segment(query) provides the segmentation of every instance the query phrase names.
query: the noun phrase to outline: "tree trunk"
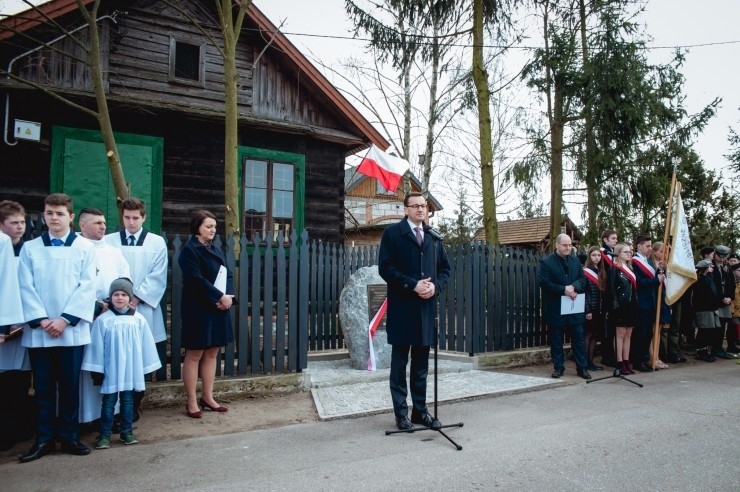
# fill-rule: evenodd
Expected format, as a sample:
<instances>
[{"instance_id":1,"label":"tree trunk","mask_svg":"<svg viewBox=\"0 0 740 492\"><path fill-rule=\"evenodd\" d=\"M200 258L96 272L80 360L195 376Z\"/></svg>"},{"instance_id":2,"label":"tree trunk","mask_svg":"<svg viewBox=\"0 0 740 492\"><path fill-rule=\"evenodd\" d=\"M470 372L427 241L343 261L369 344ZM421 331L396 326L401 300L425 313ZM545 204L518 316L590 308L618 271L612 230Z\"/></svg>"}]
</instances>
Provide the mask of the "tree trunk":
<instances>
[{"instance_id":1,"label":"tree trunk","mask_svg":"<svg viewBox=\"0 0 740 492\"><path fill-rule=\"evenodd\" d=\"M560 234L560 230L562 221L562 207L563 197L562 193L563 187L563 152L564 130L563 99L562 90L559 80L555 80L554 86L553 103L553 116L550 130L551 138L551 167L550 171L551 179L551 194L550 215L551 219L550 228L550 242L551 248L554 246L556 237Z\"/></svg>"},{"instance_id":2,"label":"tree trunk","mask_svg":"<svg viewBox=\"0 0 740 492\"><path fill-rule=\"evenodd\" d=\"M426 199L429 193L429 183L432 169L433 149L436 122L438 118L438 103L437 94L440 58L438 36L438 21L435 19L433 30L432 63L432 69L430 85L428 122L425 151L424 164L422 172L422 193Z\"/></svg>"},{"instance_id":3,"label":"tree trunk","mask_svg":"<svg viewBox=\"0 0 740 492\"><path fill-rule=\"evenodd\" d=\"M488 84L487 73L484 66L483 57L483 0L473 0L473 53L472 70L476 91L479 123L480 145L480 162L482 189L483 213L483 226L488 243L499 244L496 214L493 163L493 149L491 133L490 98L490 90Z\"/></svg>"},{"instance_id":4,"label":"tree trunk","mask_svg":"<svg viewBox=\"0 0 740 492\"><path fill-rule=\"evenodd\" d=\"M88 54L88 66L90 73L97 106L97 117L103 141L106 151L106 157L108 162L110 175L112 179L118 209L119 223L122 224L122 215L121 204L123 200L129 197L130 191L125 178L113 131L106 95L101 65L100 46L100 39L97 22L97 9L96 7L87 19L90 44Z\"/></svg>"},{"instance_id":5,"label":"tree trunk","mask_svg":"<svg viewBox=\"0 0 740 492\"><path fill-rule=\"evenodd\" d=\"M596 166L594 153L595 147L593 132L593 121L592 112L588 100L584 109L585 123L584 127L585 137L585 181L587 192L587 218L588 238L590 243L598 244L598 234L596 221L597 217L598 209L597 203L598 197L597 189L599 172ZM579 0L580 29L581 33L582 55L583 66L586 67L589 62L589 55L586 31L586 23L585 0Z\"/></svg>"}]
</instances>

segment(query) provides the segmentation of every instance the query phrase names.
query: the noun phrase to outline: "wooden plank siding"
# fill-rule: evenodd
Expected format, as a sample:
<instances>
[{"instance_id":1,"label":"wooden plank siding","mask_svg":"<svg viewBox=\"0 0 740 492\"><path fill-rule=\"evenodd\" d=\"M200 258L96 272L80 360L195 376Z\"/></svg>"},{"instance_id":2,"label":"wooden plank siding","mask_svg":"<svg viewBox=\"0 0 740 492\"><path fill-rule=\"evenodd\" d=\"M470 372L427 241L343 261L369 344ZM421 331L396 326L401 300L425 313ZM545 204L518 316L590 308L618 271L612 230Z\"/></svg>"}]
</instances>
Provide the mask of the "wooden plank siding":
<instances>
[{"instance_id":1,"label":"wooden plank siding","mask_svg":"<svg viewBox=\"0 0 740 492\"><path fill-rule=\"evenodd\" d=\"M123 19L120 28L124 33L111 56L111 95L123 95L136 99L223 111L224 98L223 85L223 60L217 48L194 26L150 12L135 10ZM169 72L170 36L178 40L197 45L206 44L205 67L205 80L202 87L170 81ZM254 48L240 43L237 52L237 70L240 75L241 90L238 95L239 111L243 113L251 111L251 72ZM220 44L222 39L219 32L211 30L212 34Z\"/></svg>"}]
</instances>

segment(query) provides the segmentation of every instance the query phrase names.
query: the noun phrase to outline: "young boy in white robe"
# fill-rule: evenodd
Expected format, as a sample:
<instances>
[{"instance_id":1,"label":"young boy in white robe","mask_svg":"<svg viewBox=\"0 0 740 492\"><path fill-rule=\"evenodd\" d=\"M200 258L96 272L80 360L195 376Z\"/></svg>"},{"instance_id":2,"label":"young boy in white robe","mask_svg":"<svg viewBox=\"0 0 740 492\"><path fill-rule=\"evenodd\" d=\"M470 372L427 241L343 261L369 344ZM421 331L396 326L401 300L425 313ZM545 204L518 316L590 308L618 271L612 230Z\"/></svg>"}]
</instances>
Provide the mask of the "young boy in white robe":
<instances>
[{"instance_id":1,"label":"young boy in white robe","mask_svg":"<svg viewBox=\"0 0 740 492\"><path fill-rule=\"evenodd\" d=\"M96 383L100 383L100 391L103 396L100 420L100 433L96 442L96 449L106 449L110 447L110 439L112 431L115 406L120 396L120 441L127 445L139 443L132 431L134 404L134 391L145 391L145 375L154 371L161 367L154 340L146 320L130 304L133 294L133 283L128 278L119 278L112 282L109 290L110 298L109 310L97 318L93 324L92 333L92 342L86 350L82 366L83 370L92 372Z\"/></svg>"},{"instance_id":2,"label":"young boy in white robe","mask_svg":"<svg viewBox=\"0 0 740 492\"><path fill-rule=\"evenodd\" d=\"M120 249L128 263L134 288L131 304L147 321L156 343L165 342L167 336L162 307L160 303L165 293L167 282L168 260L167 246L163 238L142 227L147 218L145 202L137 198L129 197L121 203L124 230L106 235L104 240L109 244ZM138 408L145 392L135 392L135 421L138 417Z\"/></svg>"}]
</instances>

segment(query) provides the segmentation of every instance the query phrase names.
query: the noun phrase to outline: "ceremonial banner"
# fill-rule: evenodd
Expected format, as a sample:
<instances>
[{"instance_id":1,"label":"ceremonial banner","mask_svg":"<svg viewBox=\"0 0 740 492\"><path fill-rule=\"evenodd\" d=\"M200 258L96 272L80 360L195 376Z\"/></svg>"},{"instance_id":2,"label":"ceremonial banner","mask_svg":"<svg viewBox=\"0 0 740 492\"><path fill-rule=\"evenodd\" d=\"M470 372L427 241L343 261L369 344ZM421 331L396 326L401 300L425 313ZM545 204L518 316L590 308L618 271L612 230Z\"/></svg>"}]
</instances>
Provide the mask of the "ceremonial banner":
<instances>
[{"instance_id":1,"label":"ceremonial banner","mask_svg":"<svg viewBox=\"0 0 740 492\"><path fill-rule=\"evenodd\" d=\"M384 152L372 144L367 154L362 160L357 168L357 172L377 179L387 191L395 192L404 174L410 167L408 161L399 157Z\"/></svg>"},{"instance_id":2,"label":"ceremonial banner","mask_svg":"<svg viewBox=\"0 0 740 492\"><path fill-rule=\"evenodd\" d=\"M697 279L688 225L681 197L681 185L677 182L676 197L675 203L676 207L671 226L671 232L672 238L671 249L666 269L665 287L666 291L666 302L669 306L675 303Z\"/></svg>"}]
</instances>

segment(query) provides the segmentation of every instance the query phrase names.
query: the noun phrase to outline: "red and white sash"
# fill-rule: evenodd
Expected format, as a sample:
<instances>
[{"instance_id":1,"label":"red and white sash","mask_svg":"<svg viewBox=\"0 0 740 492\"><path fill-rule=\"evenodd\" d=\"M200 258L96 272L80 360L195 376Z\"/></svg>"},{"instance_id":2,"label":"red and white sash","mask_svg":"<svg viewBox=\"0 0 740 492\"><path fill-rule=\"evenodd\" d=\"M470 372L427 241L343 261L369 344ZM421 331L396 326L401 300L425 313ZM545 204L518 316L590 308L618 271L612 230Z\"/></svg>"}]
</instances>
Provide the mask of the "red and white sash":
<instances>
[{"instance_id":1,"label":"red and white sash","mask_svg":"<svg viewBox=\"0 0 740 492\"><path fill-rule=\"evenodd\" d=\"M584 267L583 269L585 277L589 279L594 285L599 286L599 281L598 274L591 269L592 268Z\"/></svg>"},{"instance_id":2,"label":"red and white sash","mask_svg":"<svg viewBox=\"0 0 740 492\"><path fill-rule=\"evenodd\" d=\"M635 254L632 259L633 264L639 268L647 277L651 279L656 276L656 272L654 266L650 265L647 259L640 255Z\"/></svg>"},{"instance_id":3,"label":"red and white sash","mask_svg":"<svg viewBox=\"0 0 740 492\"><path fill-rule=\"evenodd\" d=\"M602 247L601 249L602 261L604 261L607 265L610 269L613 265L613 260L611 254L605 249L607 248Z\"/></svg>"},{"instance_id":4,"label":"red and white sash","mask_svg":"<svg viewBox=\"0 0 740 492\"><path fill-rule=\"evenodd\" d=\"M628 266L624 265L619 265L615 264L615 268L616 268L622 272L631 282L632 283L634 288L638 288L637 287L636 277L634 273Z\"/></svg>"}]
</instances>

